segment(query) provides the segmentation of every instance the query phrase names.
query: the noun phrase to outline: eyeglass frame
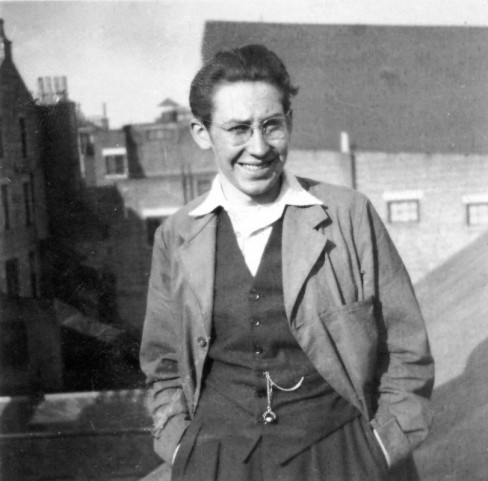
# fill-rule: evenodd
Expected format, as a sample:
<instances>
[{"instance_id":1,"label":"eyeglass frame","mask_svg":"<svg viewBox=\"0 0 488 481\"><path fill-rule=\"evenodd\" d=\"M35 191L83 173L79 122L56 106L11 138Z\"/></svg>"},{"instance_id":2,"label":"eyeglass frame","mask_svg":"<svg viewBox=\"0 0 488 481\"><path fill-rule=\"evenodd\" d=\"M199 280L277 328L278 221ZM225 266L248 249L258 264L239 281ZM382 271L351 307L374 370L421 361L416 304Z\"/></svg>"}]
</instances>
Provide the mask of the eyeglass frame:
<instances>
[{"instance_id":1,"label":"eyeglass frame","mask_svg":"<svg viewBox=\"0 0 488 481\"><path fill-rule=\"evenodd\" d=\"M248 128L246 135L250 132L249 137L242 141L236 138L234 133L233 144L235 146L243 145L250 140L256 128L261 129L261 134L267 141L276 141L284 139L289 130L287 120L292 114L292 110L288 110L286 113L273 116L256 123L246 123L244 122L232 124L218 123L210 121L201 121L207 128L212 125L220 129L229 134L231 139L233 134L231 129L238 127L244 127ZM278 119L282 120L285 127L282 137L271 139L268 136L264 131L265 123L274 119Z\"/></svg>"}]
</instances>

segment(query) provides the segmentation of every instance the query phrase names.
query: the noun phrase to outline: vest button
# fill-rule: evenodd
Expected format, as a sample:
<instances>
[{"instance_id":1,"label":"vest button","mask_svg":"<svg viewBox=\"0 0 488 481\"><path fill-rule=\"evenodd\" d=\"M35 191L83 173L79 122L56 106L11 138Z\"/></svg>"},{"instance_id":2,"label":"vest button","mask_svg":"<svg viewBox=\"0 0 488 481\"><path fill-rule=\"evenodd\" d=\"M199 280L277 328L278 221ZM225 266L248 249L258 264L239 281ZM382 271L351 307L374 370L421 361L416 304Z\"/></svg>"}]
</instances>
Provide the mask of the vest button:
<instances>
[{"instance_id":1,"label":"vest button","mask_svg":"<svg viewBox=\"0 0 488 481\"><path fill-rule=\"evenodd\" d=\"M203 348L207 346L207 341L204 337L199 337L197 340L197 344L198 342L199 346Z\"/></svg>"},{"instance_id":2,"label":"vest button","mask_svg":"<svg viewBox=\"0 0 488 481\"><path fill-rule=\"evenodd\" d=\"M261 355L263 351L263 349L259 346L255 346L255 354L257 355Z\"/></svg>"},{"instance_id":3,"label":"vest button","mask_svg":"<svg viewBox=\"0 0 488 481\"><path fill-rule=\"evenodd\" d=\"M260 298L261 297L259 293L254 289L252 289L249 294L249 298L254 301L258 301Z\"/></svg>"},{"instance_id":4,"label":"vest button","mask_svg":"<svg viewBox=\"0 0 488 481\"><path fill-rule=\"evenodd\" d=\"M257 319L251 319L251 321L250 321L253 327L254 326L256 327L260 325L260 321Z\"/></svg>"}]
</instances>

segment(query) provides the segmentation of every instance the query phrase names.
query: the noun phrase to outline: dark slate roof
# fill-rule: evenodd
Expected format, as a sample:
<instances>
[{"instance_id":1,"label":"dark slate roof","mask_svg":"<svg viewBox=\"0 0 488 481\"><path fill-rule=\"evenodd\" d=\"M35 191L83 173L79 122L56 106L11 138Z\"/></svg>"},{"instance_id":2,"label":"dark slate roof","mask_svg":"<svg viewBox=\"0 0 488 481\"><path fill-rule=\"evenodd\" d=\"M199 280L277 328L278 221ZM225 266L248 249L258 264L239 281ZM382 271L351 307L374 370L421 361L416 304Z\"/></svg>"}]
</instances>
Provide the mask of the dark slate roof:
<instances>
[{"instance_id":1,"label":"dark slate roof","mask_svg":"<svg viewBox=\"0 0 488 481\"><path fill-rule=\"evenodd\" d=\"M488 28L480 27L321 25L224 22L212 21L206 24L202 48L203 59L207 59L220 49L237 47L250 43L261 43L273 50L284 60L295 84L301 89L294 103L295 119L294 148L338 150L340 131L347 131L359 150L395 152L439 152L488 153Z\"/></svg>"}]
</instances>

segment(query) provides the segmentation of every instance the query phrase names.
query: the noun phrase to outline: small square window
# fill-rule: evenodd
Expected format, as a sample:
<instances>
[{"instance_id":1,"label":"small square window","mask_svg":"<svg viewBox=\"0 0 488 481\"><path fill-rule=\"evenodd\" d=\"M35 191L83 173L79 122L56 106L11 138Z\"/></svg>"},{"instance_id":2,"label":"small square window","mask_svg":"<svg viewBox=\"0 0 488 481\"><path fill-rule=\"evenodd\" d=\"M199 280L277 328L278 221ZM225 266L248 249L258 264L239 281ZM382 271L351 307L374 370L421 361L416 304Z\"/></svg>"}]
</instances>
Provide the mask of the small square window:
<instances>
[{"instance_id":1,"label":"small square window","mask_svg":"<svg viewBox=\"0 0 488 481\"><path fill-rule=\"evenodd\" d=\"M484 203L467 203L467 225L488 225L488 202Z\"/></svg>"},{"instance_id":2,"label":"small square window","mask_svg":"<svg viewBox=\"0 0 488 481\"><path fill-rule=\"evenodd\" d=\"M106 171L106 175L121 175L125 174L125 155L105 155Z\"/></svg>"},{"instance_id":3,"label":"small square window","mask_svg":"<svg viewBox=\"0 0 488 481\"><path fill-rule=\"evenodd\" d=\"M417 223L420 221L419 204L419 200L399 200L388 202L388 223Z\"/></svg>"}]
</instances>

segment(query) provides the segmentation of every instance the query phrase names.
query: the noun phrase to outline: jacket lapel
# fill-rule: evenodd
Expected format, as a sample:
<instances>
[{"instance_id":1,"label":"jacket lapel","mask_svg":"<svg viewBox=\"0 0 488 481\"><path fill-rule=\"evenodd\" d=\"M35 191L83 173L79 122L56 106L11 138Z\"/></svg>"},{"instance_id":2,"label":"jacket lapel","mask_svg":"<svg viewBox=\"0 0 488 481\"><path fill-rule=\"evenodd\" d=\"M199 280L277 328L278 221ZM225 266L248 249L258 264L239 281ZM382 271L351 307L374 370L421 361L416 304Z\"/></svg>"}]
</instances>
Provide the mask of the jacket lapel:
<instances>
[{"instance_id":1,"label":"jacket lapel","mask_svg":"<svg viewBox=\"0 0 488 481\"><path fill-rule=\"evenodd\" d=\"M215 276L215 252L216 240L217 218L215 214L211 213L200 217L188 217L188 224L185 229L181 229L180 232L185 241L180 247L177 252L178 258L185 271L186 278L194 294L198 300L203 323L208 336L210 336L213 304L214 274Z\"/></svg>"},{"instance_id":2,"label":"jacket lapel","mask_svg":"<svg viewBox=\"0 0 488 481\"><path fill-rule=\"evenodd\" d=\"M300 291L309 274L326 245L327 239L323 227L328 224L329 218L323 206L319 205L314 205L307 207L288 206L284 216L282 248L283 286L286 312L288 319L292 319L292 313Z\"/></svg>"},{"instance_id":3,"label":"jacket lapel","mask_svg":"<svg viewBox=\"0 0 488 481\"><path fill-rule=\"evenodd\" d=\"M327 319L319 320L315 311L318 306L302 306L305 310L309 309L308 329L301 329L294 318L296 311L297 302L302 302L299 298L299 294L322 253L326 250L324 263L322 267L325 280L323 295L334 306L341 304L340 296L333 274L328 252L333 245L326 237L326 228L330 220L323 206L315 205L308 207L288 207L284 217L282 259L283 267L283 285L286 313L288 318L294 325L294 331L296 338L315 366L318 371L338 393L358 408L363 409L361 404L331 338Z\"/></svg>"}]
</instances>

